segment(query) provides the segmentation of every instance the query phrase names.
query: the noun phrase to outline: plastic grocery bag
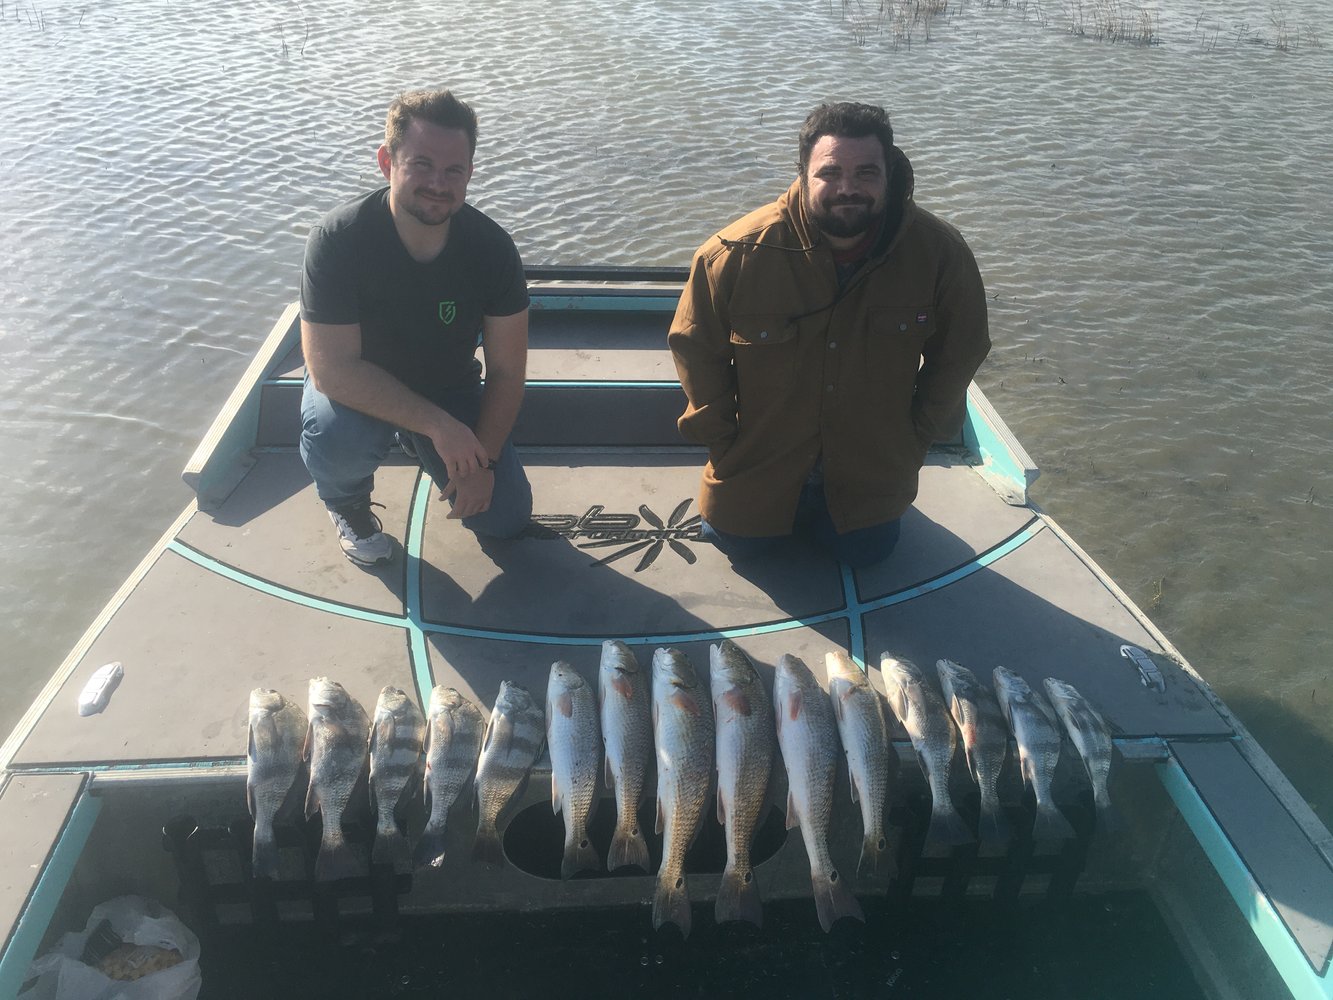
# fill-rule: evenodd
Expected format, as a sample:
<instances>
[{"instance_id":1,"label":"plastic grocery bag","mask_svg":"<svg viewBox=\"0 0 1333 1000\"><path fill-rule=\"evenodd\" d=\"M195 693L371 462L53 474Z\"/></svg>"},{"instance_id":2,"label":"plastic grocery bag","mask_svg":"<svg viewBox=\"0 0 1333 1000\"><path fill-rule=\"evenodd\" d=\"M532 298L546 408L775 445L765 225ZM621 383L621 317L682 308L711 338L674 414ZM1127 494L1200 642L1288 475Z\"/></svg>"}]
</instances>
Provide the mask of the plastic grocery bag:
<instances>
[{"instance_id":1,"label":"plastic grocery bag","mask_svg":"<svg viewBox=\"0 0 1333 1000\"><path fill-rule=\"evenodd\" d=\"M200 947L197 937L174 914L156 902L137 896L120 896L93 908L84 931L65 934L53 950L32 962L27 976L39 978L34 986L20 995L18 1000L196 1000L202 984L199 966ZM82 961L93 932L122 941L125 945L150 946L142 952L156 954L152 949L173 949L182 955L180 962L130 981L115 979ZM100 926L106 920L111 936ZM130 955L130 964L140 956Z\"/></svg>"}]
</instances>

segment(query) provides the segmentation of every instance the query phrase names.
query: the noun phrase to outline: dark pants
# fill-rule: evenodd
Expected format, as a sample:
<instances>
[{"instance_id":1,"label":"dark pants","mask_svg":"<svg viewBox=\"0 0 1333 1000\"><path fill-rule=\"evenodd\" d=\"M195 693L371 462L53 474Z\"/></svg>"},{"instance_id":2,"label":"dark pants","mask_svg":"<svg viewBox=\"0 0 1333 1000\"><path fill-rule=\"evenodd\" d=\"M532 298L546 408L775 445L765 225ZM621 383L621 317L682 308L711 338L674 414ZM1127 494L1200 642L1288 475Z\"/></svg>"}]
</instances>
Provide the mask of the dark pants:
<instances>
[{"instance_id":1,"label":"dark pants","mask_svg":"<svg viewBox=\"0 0 1333 1000\"><path fill-rule=\"evenodd\" d=\"M855 568L864 568L879 562L888 557L896 546L900 533L900 519L842 533L837 532L828 511L822 481L814 481L804 484L791 535L750 537L736 535L719 530L705 521L700 522L700 538L712 543L733 562L743 562L774 552L793 536L809 536L838 560Z\"/></svg>"}]
</instances>

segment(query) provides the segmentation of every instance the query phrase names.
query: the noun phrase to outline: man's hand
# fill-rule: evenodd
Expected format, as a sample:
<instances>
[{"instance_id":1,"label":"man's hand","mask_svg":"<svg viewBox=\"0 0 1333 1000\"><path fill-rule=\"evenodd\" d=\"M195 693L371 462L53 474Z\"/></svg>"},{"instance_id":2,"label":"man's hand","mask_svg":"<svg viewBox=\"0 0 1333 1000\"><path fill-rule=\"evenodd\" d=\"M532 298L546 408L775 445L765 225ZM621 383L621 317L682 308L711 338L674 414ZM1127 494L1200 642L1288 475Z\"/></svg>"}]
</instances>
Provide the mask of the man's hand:
<instances>
[{"instance_id":1,"label":"man's hand","mask_svg":"<svg viewBox=\"0 0 1333 1000\"><path fill-rule=\"evenodd\" d=\"M484 470L491 458L472 430L465 424L441 411L441 419L428 435L444 466L451 484L469 477L479 470ZM486 502L488 503L494 476L487 475L490 482L486 489Z\"/></svg>"},{"instance_id":2,"label":"man's hand","mask_svg":"<svg viewBox=\"0 0 1333 1000\"><path fill-rule=\"evenodd\" d=\"M463 476L452 476L441 490L441 499L455 498L453 508L446 517L450 519L460 519L482 513L489 509L495 482L494 473L483 467Z\"/></svg>"}]
</instances>

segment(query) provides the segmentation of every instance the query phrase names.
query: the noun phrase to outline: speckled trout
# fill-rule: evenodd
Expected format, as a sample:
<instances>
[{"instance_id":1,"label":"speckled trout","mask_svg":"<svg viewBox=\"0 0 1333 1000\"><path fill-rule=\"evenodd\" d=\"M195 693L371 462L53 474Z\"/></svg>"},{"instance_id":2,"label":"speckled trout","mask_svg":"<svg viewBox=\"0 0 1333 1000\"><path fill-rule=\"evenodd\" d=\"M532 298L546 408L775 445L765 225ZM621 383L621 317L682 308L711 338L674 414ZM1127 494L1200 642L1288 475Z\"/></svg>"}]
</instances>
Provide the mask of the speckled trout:
<instances>
[{"instance_id":1,"label":"speckled trout","mask_svg":"<svg viewBox=\"0 0 1333 1000\"><path fill-rule=\"evenodd\" d=\"M741 919L762 926L762 906L750 860L751 845L766 803L775 745L774 723L766 689L751 662L739 647L729 640L710 646L710 681L715 728L717 783L717 817L725 832L727 858L714 908L718 924Z\"/></svg>"},{"instance_id":2,"label":"speckled trout","mask_svg":"<svg viewBox=\"0 0 1333 1000\"><path fill-rule=\"evenodd\" d=\"M477 706L453 688L439 685L432 690L427 716L425 751L424 797L428 818L415 852L414 862L417 866L428 865L438 867L443 863L445 827L449 812L461 791L473 777L476 769L486 722Z\"/></svg>"},{"instance_id":3,"label":"speckled trout","mask_svg":"<svg viewBox=\"0 0 1333 1000\"><path fill-rule=\"evenodd\" d=\"M632 651L620 640L608 640L603 643L599 671L600 720L605 758L605 785L614 792L617 808L617 822L607 859L608 871L634 865L647 873L651 870L648 848L639 821L639 809L652 761L653 737L651 710L651 676L639 666Z\"/></svg>"},{"instance_id":4,"label":"speckled trout","mask_svg":"<svg viewBox=\"0 0 1333 1000\"><path fill-rule=\"evenodd\" d=\"M565 828L565 843L561 871L561 879L568 879L581 870L601 870L601 861L588 833L588 826L597 803L597 784L602 768L602 749L597 700L589 683L567 662L557 661L550 667L546 703L546 734L551 763L552 808L554 813L563 813Z\"/></svg>"},{"instance_id":5,"label":"speckled trout","mask_svg":"<svg viewBox=\"0 0 1333 1000\"><path fill-rule=\"evenodd\" d=\"M478 823L472 859L492 866L501 865L504 855L497 824L504 809L523 789L544 742L544 724L542 708L522 686L502 680L485 733L475 781L478 816Z\"/></svg>"},{"instance_id":6,"label":"speckled trout","mask_svg":"<svg viewBox=\"0 0 1333 1000\"><path fill-rule=\"evenodd\" d=\"M830 857L828 846L836 766L840 751L831 701L802 660L790 654L783 654L777 665L774 683L774 710L777 738L788 777L787 829L799 825L810 865L813 892L820 926L827 933L838 918L847 917L865 920L860 906Z\"/></svg>"},{"instance_id":7,"label":"speckled trout","mask_svg":"<svg viewBox=\"0 0 1333 1000\"><path fill-rule=\"evenodd\" d=\"M927 681L921 670L909 660L884 652L880 662L889 704L909 735L931 791L932 813L926 836L926 845L950 847L973 842L975 838L958 812L951 798L950 781L956 739L955 728L948 709L940 695Z\"/></svg>"},{"instance_id":8,"label":"speckled trout","mask_svg":"<svg viewBox=\"0 0 1333 1000\"><path fill-rule=\"evenodd\" d=\"M1030 687L1024 678L1002 666L997 666L993 672L996 695L1016 742L1024 781L1033 792L1036 803L1033 836L1036 840L1052 841L1073 837L1073 830L1051 797L1051 787L1061 747L1061 734L1057 717L1045 697Z\"/></svg>"},{"instance_id":9,"label":"speckled trout","mask_svg":"<svg viewBox=\"0 0 1333 1000\"><path fill-rule=\"evenodd\" d=\"M299 706L275 690L256 688L250 694L248 717L247 782L247 804L254 821L252 872L255 877L278 878L278 852L274 832L274 820L283 809L303 772L302 751L309 720Z\"/></svg>"},{"instance_id":10,"label":"speckled trout","mask_svg":"<svg viewBox=\"0 0 1333 1000\"><path fill-rule=\"evenodd\" d=\"M687 937L691 927L691 915L684 868L684 856L699 831L708 796L713 767L714 733L710 693L701 681L686 655L676 648L660 648L654 652L652 690L653 725L657 764L657 808L656 831L663 836L663 854L657 877L653 908L653 922L655 929L670 921Z\"/></svg>"},{"instance_id":11,"label":"speckled trout","mask_svg":"<svg viewBox=\"0 0 1333 1000\"><path fill-rule=\"evenodd\" d=\"M1044 687L1056 712L1083 762L1091 784L1099 829L1103 830L1114 829L1117 824L1109 795L1109 781L1112 764L1113 742L1110 728L1100 713L1072 684L1058 678L1045 678Z\"/></svg>"},{"instance_id":12,"label":"speckled trout","mask_svg":"<svg viewBox=\"0 0 1333 1000\"><path fill-rule=\"evenodd\" d=\"M860 804L863 826L863 844L858 866L858 877L892 877L897 875L897 866L889 850L884 827L884 813L891 783L897 772L898 756L891 745L884 699L871 685L866 673L842 650L826 652L825 661L828 690L848 768L852 802Z\"/></svg>"}]
</instances>

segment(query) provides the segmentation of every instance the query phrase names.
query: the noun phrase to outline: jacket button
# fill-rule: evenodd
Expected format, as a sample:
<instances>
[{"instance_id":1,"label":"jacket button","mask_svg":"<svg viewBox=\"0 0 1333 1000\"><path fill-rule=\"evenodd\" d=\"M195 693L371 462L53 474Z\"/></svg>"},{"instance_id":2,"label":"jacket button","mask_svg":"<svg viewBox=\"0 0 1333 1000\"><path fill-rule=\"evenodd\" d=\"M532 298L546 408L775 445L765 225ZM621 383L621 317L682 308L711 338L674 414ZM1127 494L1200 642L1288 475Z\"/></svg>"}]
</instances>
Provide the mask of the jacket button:
<instances>
[{"instance_id":1,"label":"jacket button","mask_svg":"<svg viewBox=\"0 0 1333 1000\"><path fill-rule=\"evenodd\" d=\"M832 350L837 348L837 344L834 340L828 343L828 349Z\"/></svg>"},{"instance_id":2,"label":"jacket button","mask_svg":"<svg viewBox=\"0 0 1333 1000\"><path fill-rule=\"evenodd\" d=\"M768 331L760 331L760 339L766 339L768 336Z\"/></svg>"},{"instance_id":3,"label":"jacket button","mask_svg":"<svg viewBox=\"0 0 1333 1000\"><path fill-rule=\"evenodd\" d=\"M826 388L828 392L833 392L835 388L836 387L832 384L828 384Z\"/></svg>"},{"instance_id":4,"label":"jacket button","mask_svg":"<svg viewBox=\"0 0 1333 1000\"><path fill-rule=\"evenodd\" d=\"M902 331L906 331L908 328L906 323L900 323L899 330Z\"/></svg>"}]
</instances>

